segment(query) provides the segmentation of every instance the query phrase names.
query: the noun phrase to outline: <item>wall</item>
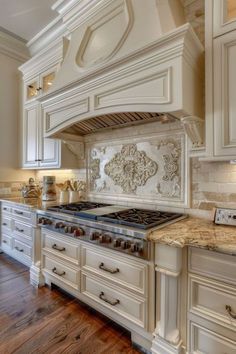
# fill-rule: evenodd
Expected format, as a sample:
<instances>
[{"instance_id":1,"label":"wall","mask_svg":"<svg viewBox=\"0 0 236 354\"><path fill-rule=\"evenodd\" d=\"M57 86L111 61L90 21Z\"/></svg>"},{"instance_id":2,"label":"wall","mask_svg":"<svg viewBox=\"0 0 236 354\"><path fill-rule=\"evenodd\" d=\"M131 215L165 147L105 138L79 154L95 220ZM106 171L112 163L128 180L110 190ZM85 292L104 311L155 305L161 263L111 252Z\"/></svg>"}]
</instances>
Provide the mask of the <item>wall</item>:
<instances>
[{"instance_id":1,"label":"wall","mask_svg":"<svg viewBox=\"0 0 236 354\"><path fill-rule=\"evenodd\" d=\"M21 62L0 52L0 131L0 196L8 196L9 194L18 195L18 191L21 185L21 182L26 180L35 173L31 171L24 171L19 168L19 146L18 139L20 135L19 132L19 111L20 113L19 102L20 95L19 88L19 77L18 68Z\"/></svg>"}]
</instances>

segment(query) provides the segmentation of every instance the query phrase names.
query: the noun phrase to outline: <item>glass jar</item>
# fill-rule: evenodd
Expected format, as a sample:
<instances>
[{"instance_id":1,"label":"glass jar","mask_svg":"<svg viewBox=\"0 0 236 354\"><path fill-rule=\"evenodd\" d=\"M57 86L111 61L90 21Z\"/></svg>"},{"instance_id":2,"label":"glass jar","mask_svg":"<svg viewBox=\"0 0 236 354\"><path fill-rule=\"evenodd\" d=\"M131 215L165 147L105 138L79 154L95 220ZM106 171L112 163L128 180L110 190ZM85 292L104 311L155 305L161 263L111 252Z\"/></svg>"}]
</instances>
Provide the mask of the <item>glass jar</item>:
<instances>
[{"instance_id":1,"label":"glass jar","mask_svg":"<svg viewBox=\"0 0 236 354\"><path fill-rule=\"evenodd\" d=\"M45 201L53 201L57 199L56 192L55 176L44 176L43 179L43 185L42 200Z\"/></svg>"}]
</instances>

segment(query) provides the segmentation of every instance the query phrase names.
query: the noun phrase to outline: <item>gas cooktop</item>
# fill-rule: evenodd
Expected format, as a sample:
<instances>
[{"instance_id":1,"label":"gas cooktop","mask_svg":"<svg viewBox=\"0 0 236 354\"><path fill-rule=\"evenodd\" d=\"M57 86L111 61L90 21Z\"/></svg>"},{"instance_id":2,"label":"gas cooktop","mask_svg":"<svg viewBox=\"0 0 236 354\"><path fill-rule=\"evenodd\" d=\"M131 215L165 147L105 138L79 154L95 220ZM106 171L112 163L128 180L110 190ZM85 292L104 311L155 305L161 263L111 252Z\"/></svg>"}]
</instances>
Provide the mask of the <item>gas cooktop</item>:
<instances>
[{"instance_id":1,"label":"gas cooktop","mask_svg":"<svg viewBox=\"0 0 236 354\"><path fill-rule=\"evenodd\" d=\"M101 221L109 223L113 223L117 224L145 230L167 223L180 218L184 216L181 214L156 210L150 210L133 208L122 206L111 205L109 204L92 202L88 201L73 203L64 205L60 205L48 208L48 210L55 211L59 213L64 213L79 217Z\"/></svg>"}]
</instances>

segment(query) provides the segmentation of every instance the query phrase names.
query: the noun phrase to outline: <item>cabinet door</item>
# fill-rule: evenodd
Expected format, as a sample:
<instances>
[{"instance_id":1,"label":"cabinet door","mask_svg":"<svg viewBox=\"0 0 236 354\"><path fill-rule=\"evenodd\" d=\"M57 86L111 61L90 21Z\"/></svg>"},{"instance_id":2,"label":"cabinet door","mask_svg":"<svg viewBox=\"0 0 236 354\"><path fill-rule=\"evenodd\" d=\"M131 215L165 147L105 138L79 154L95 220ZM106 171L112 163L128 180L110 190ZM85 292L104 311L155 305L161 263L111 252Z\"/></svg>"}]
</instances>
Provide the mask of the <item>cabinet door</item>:
<instances>
[{"instance_id":1,"label":"cabinet door","mask_svg":"<svg viewBox=\"0 0 236 354\"><path fill-rule=\"evenodd\" d=\"M39 164L40 168L59 168L61 165L61 144L60 140L56 139L44 138L43 135L43 119L41 107L39 107L39 116L40 118L38 122L39 138L39 160L40 160Z\"/></svg>"},{"instance_id":2,"label":"cabinet door","mask_svg":"<svg viewBox=\"0 0 236 354\"><path fill-rule=\"evenodd\" d=\"M236 158L236 118L235 114L236 110L236 91L235 87L236 79L236 31L233 31L214 40L214 96L214 148L216 156L231 156Z\"/></svg>"},{"instance_id":3,"label":"cabinet door","mask_svg":"<svg viewBox=\"0 0 236 354\"><path fill-rule=\"evenodd\" d=\"M223 34L233 30L236 29L236 1L234 0L214 0L213 3L213 14L214 22L213 27L214 37L216 37Z\"/></svg>"},{"instance_id":4,"label":"cabinet door","mask_svg":"<svg viewBox=\"0 0 236 354\"><path fill-rule=\"evenodd\" d=\"M59 168L61 164L60 161L61 160L60 155L61 144L59 140L46 138L42 138L42 147L41 149L42 155L40 163L40 167L50 167Z\"/></svg>"},{"instance_id":5,"label":"cabinet door","mask_svg":"<svg viewBox=\"0 0 236 354\"><path fill-rule=\"evenodd\" d=\"M38 158L38 103L27 107L25 107L23 119L23 160L22 167L27 168L37 167L39 165Z\"/></svg>"}]
</instances>

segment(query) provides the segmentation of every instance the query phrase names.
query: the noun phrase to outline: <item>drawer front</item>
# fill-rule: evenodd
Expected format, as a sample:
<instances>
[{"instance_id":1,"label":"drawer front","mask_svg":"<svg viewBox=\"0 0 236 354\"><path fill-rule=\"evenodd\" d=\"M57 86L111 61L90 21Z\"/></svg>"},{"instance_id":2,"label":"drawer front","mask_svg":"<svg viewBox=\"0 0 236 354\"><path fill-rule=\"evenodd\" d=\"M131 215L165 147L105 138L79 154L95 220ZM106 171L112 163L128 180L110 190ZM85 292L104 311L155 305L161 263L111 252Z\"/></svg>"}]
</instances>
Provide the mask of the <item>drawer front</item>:
<instances>
[{"instance_id":1,"label":"drawer front","mask_svg":"<svg viewBox=\"0 0 236 354\"><path fill-rule=\"evenodd\" d=\"M90 298L98 303L103 306L110 309L114 312L127 319L144 328L145 326L146 305L146 301L137 297L135 297L128 293L122 291L116 287L112 287L108 284L106 282L102 282L99 278L88 276L90 275L82 273L82 294Z\"/></svg>"},{"instance_id":2,"label":"drawer front","mask_svg":"<svg viewBox=\"0 0 236 354\"><path fill-rule=\"evenodd\" d=\"M31 221L31 212L23 209L21 208L17 208L13 207L12 210L12 216L17 217L19 217L20 220L23 220L30 223Z\"/></svg>"},{"instance_id":3,"label":"drawer front","mask_svg":"<svg viewBox=\"0 0 236 354\"><path fill-rule=\"evenodd\" d=\"M12 237L8 235L4 234L2 234L1 238L1 242L3 247L7 247L9 249L13 248L12 247Z\"/></svg>"},{"instance_id":4,"label":"drawer front","mask_svg":"<svg viewBox=\"0 0 236 354\"><path fill-rule=\"evenodd\" d=\"M80 286L80 271L72 268L54 259L44 255L43 258L43 272L45 272L56 279L78 290L79 290Z\"/></svg>"},{"instance_id":5,"label":"drawer front","mask_svg":"<svg viewBox=\"0 0 236 354\"><path fill-rule=\"evenodd\" d=\"M17 220L13 220L13 229L14 233L25 236L26 237L30 239L32 239L32 234L33 230L32 226L25 224Z\"/></svg>"},{"instance_id":6,"label":"drawer front","mask_svg":"<svg viewBox=\"0 0 236 354\"><path fill-rule=\"evenodd\" d=\"M190 325L190 348L189 353L219 354L235 354L236 350L236 342L229 339L219 334L209 330L197 324L192 322Z\"/></svg>"},{"instance_id":7,"label":"drawer front","mask_svg":"<svg viewBox=\"0 0 236 354\"><path fill-rule=\"evenodd\" d=\"M11 231L11 218L6 216L3 214L1 218L1 223L3 231L5 229L6 229L10 231Z\"/></svg>"},{"instance_id":8,"label":"drawer front","mask_svg":"<svg viewBox=\"0 0 236 354\"><path fill-rule=\"evenodd\" d=\"M227 255L216 252L204 250L196 248L189 248L189 271L198 274L202 275L228 283L236 285L236 257L234 256Z\"/></svg>"},{"instance_id":9,"label":"drawer front","mask_svg":"<svg viewBox=\"0 0 236 354\"><path fill-rule=\"evenodd\" d=\"M51 253L52 254L57 256L65 260L65 261L69 261L77 265L79 265L80 255L80 246L72 242L66 242L59 237L55 237L54 235L43 231L42 233L43 237L43 250Z\"/></svg>"},{"instance_id":10,"label":"drawer front","mask_svg":"<svg viewBox=\"0 0 236 354\"><path fill-rule=\"evenodd\" d=\"M14 250L15 251L20 254L21 253L23 257L24 256L31 258L32 256L32 247L14 238L13 237L13 241L12 246Z\"/></svg>"},{"instance_id":11,"label":"drawer front","mask_svg":"<svg viewBox=\"0 0 236 354\"><path fill-rule=\"evenodd\" d=\"M2 213L11 213L11 208L8 204L2 203L1 209Z\"/></svg>"},{"instance_id":12,"label":"drawer front","mask_svg":"<svg viewBox=\"0 0 236 354\"><path fill-rule=\"evenodd\" d=\"M147 289L146 283L147 277L147 265L136 262L130 261L118 256L109 254L104 252L100 252L92 249L88 247L83 246L82 251L82 270L90 271L96 274L104 277L108 280L111 280L118 284L129 288L142 294L144 294Z\"/></svg>"},{"instance_id":13,"label":"drawer front","mask_svg":"<svg viewBox=\"0 0 236 354\"><path fill-rule=\"evenodd\" d=\"M189 292L190 300L189 298L190 311L212 320L221 325L225 325L231 329L236 331L236 319L233 318L236 313L236 287L227 286L222 283L207 280L203 278L192 276L190 276L189 281Z\"/></svg>"}]
</instances>

